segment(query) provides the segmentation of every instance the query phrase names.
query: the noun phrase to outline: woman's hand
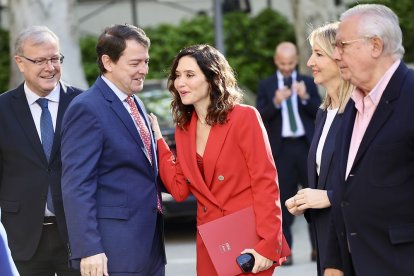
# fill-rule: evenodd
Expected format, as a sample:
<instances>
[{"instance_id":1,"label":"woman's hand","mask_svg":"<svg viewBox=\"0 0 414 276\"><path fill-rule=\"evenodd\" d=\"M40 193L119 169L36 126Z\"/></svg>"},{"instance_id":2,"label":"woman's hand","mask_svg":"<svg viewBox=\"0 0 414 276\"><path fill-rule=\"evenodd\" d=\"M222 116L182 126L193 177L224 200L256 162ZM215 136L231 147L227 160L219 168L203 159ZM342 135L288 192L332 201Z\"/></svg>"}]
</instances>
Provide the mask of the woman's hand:
<instances>
[{"instance_id":1,"label":"woman's hand","mask_svg":"<svg viewBox=\"0 0 414 276\"><path fill-rule=\"evenodd\" d=\"M252 249L246 249L242 251L241 254L248 253L252 254L254 256L255 260L254 266L252 270L252 273L255 274L262 271L269 269L273 264L273 261L259 254L256 250Z\"/></svg>"},{"instance_id":2,"label":"woman's hand","mask_svg":"<svg viewBox=\"0 0 414 276\"><path fill-rule=\"evenodd\" d=\"M152 130L154 134L155 139L157 140L163 138L162 135L158 122L157 117L152 113L151 112L148 116L150 121Z\"/></svg>"}]
</instances>

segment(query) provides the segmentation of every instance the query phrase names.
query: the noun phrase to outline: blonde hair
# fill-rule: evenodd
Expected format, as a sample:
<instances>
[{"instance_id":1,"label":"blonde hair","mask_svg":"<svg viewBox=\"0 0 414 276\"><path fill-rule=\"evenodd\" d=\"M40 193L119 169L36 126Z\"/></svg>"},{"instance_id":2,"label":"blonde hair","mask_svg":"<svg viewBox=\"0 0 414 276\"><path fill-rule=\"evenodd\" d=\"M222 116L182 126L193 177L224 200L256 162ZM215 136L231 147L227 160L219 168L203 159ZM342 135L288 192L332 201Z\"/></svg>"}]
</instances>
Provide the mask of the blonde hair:
<instances>
[{"instance_id":1,"label":"blonde hair","mask_svg":"<svg viewBox=\"0 0 414 276\"><path fill-rule=\"evenodd\" d=\"M308 39L312 48L316 43L331 59L334 52L335 37L339 24L339 22L334 22L332 23L328 23L324 25L313 30L309 36ZM346 81L341 78L340 81L339 92L338 96L339 102L339 108L338 113L343 113L343 112L348 101L354 88L354 87L350 82ZM332 104L332 100L328 93L326 93L320 108L325 110Z\"/></svg>"}]
</instances>

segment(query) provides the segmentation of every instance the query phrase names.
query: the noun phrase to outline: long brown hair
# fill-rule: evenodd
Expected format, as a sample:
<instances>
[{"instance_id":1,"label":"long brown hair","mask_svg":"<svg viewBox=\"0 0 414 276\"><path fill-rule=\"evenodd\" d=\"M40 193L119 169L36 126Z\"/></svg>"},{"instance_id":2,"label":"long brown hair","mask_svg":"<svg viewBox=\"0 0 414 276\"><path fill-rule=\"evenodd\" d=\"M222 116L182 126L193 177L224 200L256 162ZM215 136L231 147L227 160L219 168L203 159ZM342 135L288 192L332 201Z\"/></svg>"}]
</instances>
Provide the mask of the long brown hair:
<instances>
[{"instance_id":1,"label":"long brown hair","mask_svg":"<svg viewBox=\"0 0 414 276\"><path fill-rule=\"evenodd\" d=\"M226 123L228 114L236 104L241 101L242 95L237 83L234 72L223 55L216 49L209 45L194 45L183 49L178 53L173 62L168 80L168 87L173 96L173 100L171 106L174 120L179 128L185 129L189 123L194 109L194 105L184 105L181 100L179 93L174 86L174 82L176 78L176 69L181 58L185 56L189 56L195 59L210 86L210 104L207 110L206 123L212 126Z\"/></svg>"}]
</instances>

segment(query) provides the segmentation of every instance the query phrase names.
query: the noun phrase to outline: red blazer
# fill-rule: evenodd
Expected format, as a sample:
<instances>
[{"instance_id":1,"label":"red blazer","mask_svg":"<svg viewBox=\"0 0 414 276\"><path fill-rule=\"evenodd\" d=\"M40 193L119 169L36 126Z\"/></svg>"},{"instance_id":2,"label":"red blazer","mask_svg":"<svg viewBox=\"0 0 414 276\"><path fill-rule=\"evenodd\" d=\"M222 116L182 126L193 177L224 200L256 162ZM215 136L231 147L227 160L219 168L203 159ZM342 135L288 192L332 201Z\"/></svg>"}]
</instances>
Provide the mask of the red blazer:
<instances>
[{"instance_id":1,"label":"red blazer","mask_svg":"<svg viewBox=\"0 0 414 276\"><path fill-rule=\"evenodd\" d=\"M203 158L205 179L201 174L196 161L196 124L197 118L194 112L187 130L176 129L176 137L177 157L175 161L167 145L162 139L158 140L158 150L160 162L160 175L167 189L177 201L182 201L191 193L197 198L197 225L201 225L249 206L253 206L256 216L256 228L261 241L253 248L260 254L279 263L282 240L282 224L277 173L267 135L258 111L253 106L237 105L229 114L227 123L223 125L216 125L211 128ZM199 234L197 232L197 275L217 275ZM259 275L272 275L274 268L264 272Z\"/></svg>"}]
</instances>

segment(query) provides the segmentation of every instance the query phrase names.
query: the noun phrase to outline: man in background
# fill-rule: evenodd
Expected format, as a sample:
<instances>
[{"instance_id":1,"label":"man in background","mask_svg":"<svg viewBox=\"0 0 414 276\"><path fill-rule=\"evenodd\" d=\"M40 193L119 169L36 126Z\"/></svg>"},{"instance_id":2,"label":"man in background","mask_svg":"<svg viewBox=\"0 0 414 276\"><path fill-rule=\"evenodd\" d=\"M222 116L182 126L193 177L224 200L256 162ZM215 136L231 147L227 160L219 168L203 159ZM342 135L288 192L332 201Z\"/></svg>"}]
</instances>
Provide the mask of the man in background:
<instances>
[{"instance_id":1,"label":"man in background","mask_svg":"<svg viewBox=\"0 0 414 276\"><path fill-rule=\"evenodd\" d=\"M25 276L64 276L79 275L79 271L69 269L67 244L68 240L61 191L60 129L63 116L69 103L81 91L61 82L63 56L60 51L59 38L45 26L32 26L22 31L18 36L15 43L15 61L24 78L24 82L16 88L0 95L0 205L2 213L2 222L6 230L12 255L20 275Z\"/></svg>"},{"instance_id":2,"label":"man in background","mask_svg":"<svg viewBox=\"0 0 414 276\"><path fill-rule=\"evenodd\" d=\"M296 46L290 42L282 42L275 48L274 61L277 71L267 79L260 81L257 96L257 108L261 115L267 131L278 171L280 194L280 199L283 203L289 198L295 195L299 185L307 188L307 156L314 130L314 122L321 100L312 78L298 73L296 69L298 58ZM292 249L293 241L291 226L295 217L287 211L286 205L282 204L283 231L288 244ZM311 255L312 260L316 260L316 252L314 243L311 238L313 249ZM291 265L293 261L290 255L284 265Z\"/></svg>"}]
</instances>

